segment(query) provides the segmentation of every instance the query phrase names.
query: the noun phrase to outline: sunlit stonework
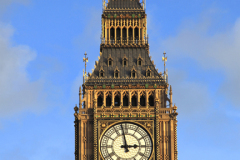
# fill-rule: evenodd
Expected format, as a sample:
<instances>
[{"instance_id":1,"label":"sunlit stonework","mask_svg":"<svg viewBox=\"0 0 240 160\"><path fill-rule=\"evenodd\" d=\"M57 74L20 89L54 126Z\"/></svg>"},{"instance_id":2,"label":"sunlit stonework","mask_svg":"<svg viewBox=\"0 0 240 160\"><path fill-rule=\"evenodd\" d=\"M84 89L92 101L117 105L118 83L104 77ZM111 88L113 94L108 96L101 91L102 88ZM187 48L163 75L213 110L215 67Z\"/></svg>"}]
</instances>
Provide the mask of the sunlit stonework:
<instances>
[{"instance_id":1,"label":"sunlit stonework","mask_svg":"<svg viewBox=\"0 0 240 160\"><path fill-rule=\"evenodd\" d=\"M159 72L150 56L147 31L147 16L145 12L146 5L145 1L133 0L103 0L102 29L100 49L100 53L95 64L94 68L90 74L86 72L88 58L86 52L84 58L85 68L83 72L83 89L79 91L79 106L75 106L74 110L75 122L75 160L177 160L178 151L177 150L177 108L172 102L172 89L168 82L167 70L165 68L167 59L165 51L163 56L164 66L163 73Z\"/></svg>"}]
</instances>

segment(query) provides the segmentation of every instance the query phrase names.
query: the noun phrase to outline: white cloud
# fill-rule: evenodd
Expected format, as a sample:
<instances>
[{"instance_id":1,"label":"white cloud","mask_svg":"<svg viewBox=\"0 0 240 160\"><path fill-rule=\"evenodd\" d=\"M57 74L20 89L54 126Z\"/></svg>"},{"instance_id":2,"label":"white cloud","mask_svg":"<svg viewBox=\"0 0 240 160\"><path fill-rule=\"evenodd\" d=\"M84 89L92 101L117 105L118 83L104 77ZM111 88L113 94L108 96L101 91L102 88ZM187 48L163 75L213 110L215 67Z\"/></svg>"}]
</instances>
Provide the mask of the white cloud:
<instances>
[{"instance_id":1,"label":"white cloud","mask_svg":"<svg viewBox=\"0 0 240 160\"><path fill-rule=\"evenodd\" d=\"M13 45L11 42L11 37L14 32L13 26L0 23L0 76L0 91L1 89L0 96L0 117L8 117L20 113L24 111L40 111L44 104L43 98L44 98L42 90L43 88L43 81L39 80L31 83L28 77L29 76L26 70L28 65L30 61L33 61L36 57L36 53L26 45Z\"/></svg>"},{"instance_id":2,"label":"white cloud","mask_svg":"<svg viewBox=\"0 0 240 160\"><path fill-rule=\"evenodd\" d=\"M0 0L0 15L6 11L7 7L14 3L24 4L25 5L29 3L29 0Z\"/></svg>"},{"instance_id":3,"label":"white cloud","mask_svg":"<svg viewBox=\"0 0 240 160\"><path fill-rule=\"evenodd\" d=\"M228 101L232 102L234 106L240 106L240 101L238 100L240 96L240 65L239 61L240 57L240 18L236 20L235 24L227 30L223 32L211 33L210 29L212 24L210 23L211 15L208 17L202 17L203 20L199 23L190 22L184 25L184 27L180 29L180 31L175 37L171 37L163 41L163 46L172 56L180 58L181 56L185 56L190 57L196 60L201 65L202 69L220 69L225 80L221 85L218 91L217 95L224 95Z\"/></svg>"},{"instance_id":4,"label":"white cloud","mask_svg":"<svg viewBox=\"0 0 240 160\"><path fill-rule=\"evenodd\" d=\"M178 108L179 115L180 117L179 118L183 117L188 118L199 118L202 114L207 112L209 106L212 106L213 100L211 100L207 86L204 86L204 85L197 82L186 81L188 77L187 72L180 70L172 70L169 74L169 82L172 86L173 92L173 103L175 103Z\"/></svg>"}]
</instances>

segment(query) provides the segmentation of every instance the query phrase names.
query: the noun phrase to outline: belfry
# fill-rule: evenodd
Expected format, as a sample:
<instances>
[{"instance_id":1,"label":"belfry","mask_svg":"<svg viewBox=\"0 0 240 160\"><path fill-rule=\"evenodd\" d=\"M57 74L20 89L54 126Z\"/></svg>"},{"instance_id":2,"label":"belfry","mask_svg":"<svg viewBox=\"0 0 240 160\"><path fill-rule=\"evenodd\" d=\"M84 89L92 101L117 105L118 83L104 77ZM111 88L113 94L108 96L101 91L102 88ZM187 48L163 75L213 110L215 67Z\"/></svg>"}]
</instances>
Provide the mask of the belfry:
<instances>
[{"instance_id":1,"label":"belfry","mask_svg":"<svg viewBox=\"0 0 240 160\"><path fill-rule=\"evenodd\" d=\"M177 148L177 108L172 102L172 88L168 83L168 77L165 68L165 63L167 59L165 51L162 59L164 62L164 72L159 72L150 56L149 49L147 30L146 0L108 0L107 2L103 0L102 26L100 50L100 54L91 73L87 73L85 68L83 84L79 91L79 106L75 106L74 110L75 122L75 160L177 160L178 153ZM86 67L87 58L85 53L84 63Z\"/></svg>"}]
</instances>

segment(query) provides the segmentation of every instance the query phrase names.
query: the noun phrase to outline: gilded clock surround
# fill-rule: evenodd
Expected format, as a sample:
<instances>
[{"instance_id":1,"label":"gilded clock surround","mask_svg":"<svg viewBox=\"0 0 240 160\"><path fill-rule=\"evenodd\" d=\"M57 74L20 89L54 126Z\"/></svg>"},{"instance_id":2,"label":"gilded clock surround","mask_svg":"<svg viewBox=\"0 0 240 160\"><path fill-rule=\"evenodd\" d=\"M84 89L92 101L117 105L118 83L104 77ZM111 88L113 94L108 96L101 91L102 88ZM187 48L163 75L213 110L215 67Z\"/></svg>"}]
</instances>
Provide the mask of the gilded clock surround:
<instances>
[{"instance_id":1,"label":"gilded clock surround","mask_svg":"<svg viewBox=\"0 0 240 160\"><path fill-rule=\"evenodd\" d=\"M122 122L130 122L139 124L148 132L152 139L153 145L153 150L149 160L177 160L178 151L177 150L177 108L172 102L172 88L168 83L167 74L165 70L165 63L168 57L163 56L164 66L164 73L159 72L150 56L147 31L147 16L145 12L145 0L140 4L140 0L108 0L108 4L103 0L102 31L100 49L100 54L91 73L86 73L86 64L88 60L85 52L85 69L83 79L83 90L79 89L79 106L76 105L74 109L75 122L75 160L103 160L100 150L100 141L103 134L108 128L117 123Z\"/></svg>"},{"instance_id":2,"label":"gilded clock surround","mask_svg":"<svg viewBox=\"0 0 240 160\"><path fill-rule=\"evenodd\" d=\"M98 127L99 128L98 133L98 137L100 137L98 143L100 144L101 138L102 140L103 133L105 133L108 129L114 125L121 123L131 123L136 124L140 126L145 129L150 136L152 141L153 149L152 147L152 152L150 158L151 160L156 160L154 159L153 159L154 151L154 125L154 120L99 120ZM99 153L101 157L100 160L104 160L102 155L100 151L100 145L98 147Z\"/></svg>"}]
</instances>

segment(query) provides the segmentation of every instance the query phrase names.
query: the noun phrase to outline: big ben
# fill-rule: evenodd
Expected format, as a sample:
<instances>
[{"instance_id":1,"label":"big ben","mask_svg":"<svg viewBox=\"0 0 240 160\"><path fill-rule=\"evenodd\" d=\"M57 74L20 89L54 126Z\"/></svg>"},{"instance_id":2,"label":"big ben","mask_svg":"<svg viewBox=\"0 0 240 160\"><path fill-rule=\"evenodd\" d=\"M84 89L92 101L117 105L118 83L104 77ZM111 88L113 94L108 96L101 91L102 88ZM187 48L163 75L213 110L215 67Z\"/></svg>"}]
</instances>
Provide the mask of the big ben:
<instances>
[{"instance_id":1,"label":"big ben","mask_svg":"<svg viewBox=\"0 0 240 160\"><path fill-rule=\"evenodd\" d=\"M177 160L178 151L177 150L177 108L172 102L172 89L168 82L167 72L165 71L166 53L163 53L164 69L163 73L159 72L150 56L147 29L147 15L145 12L146 4L145 0L108 0L107 2L103 0L102 25L100 51L100 55L96 59L95 65L91 73L87 73L85 68L83 84L79 91L79 106L75 106L74 110L75 122L75 160ZM87 54L85 54L84 60L86 69Z\"/></svg>"}]
</instances>

